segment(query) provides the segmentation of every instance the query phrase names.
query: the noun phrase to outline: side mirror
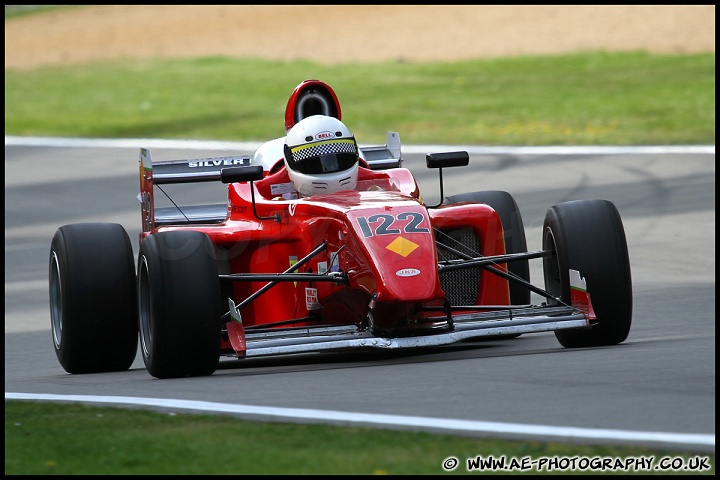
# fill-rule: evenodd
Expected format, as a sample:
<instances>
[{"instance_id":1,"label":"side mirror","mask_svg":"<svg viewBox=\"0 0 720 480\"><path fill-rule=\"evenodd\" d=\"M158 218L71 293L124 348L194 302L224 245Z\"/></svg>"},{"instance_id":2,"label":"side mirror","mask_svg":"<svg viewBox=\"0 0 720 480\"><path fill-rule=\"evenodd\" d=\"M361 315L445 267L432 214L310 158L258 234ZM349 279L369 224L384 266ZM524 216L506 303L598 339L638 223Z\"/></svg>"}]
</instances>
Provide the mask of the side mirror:
<instances>
[{"instance_id":1,"label":"side mirror","mask_svg":"<svg viewBox=\"0 0 720 480\"><path fill-rule=\"evenodd\" d=\"M469 163L469 155L467 151L459 151L455 152L448 152L429 154L426 155L426 162L427 168L441 168L463 166L467 166Z\"/></svg>"},{"instance_id":2,"label":"side mirror","mask_svg":"<svg viewBox=\"0 0 720 480\"><path fill-rule=\"evenodd\" d=\"M279 213L270 217L259 216L256 209L256 206L253 181L264 179L263 167L260 165L249 165L245 166L223 168L220 173L222 183L250 182L250 186L251 200L253 213L258 220L274 220L280 223L281 217Z\"/></svg>"},{"instance_id":3,"label":"side mirror","mask_svg":"<svg viewBox=\"0 0 720 480\"><path fill-rule=\"evenodd\" d=\"M457 151L455 152L448 152L429 154L426 155L426 162L427 168L437 168L439 172L440 192L440 203L436 205L426 207L429 208L436 208L442 205L442 200L444 195L443 188L443 182L442 169L448 167L467 166L469 163L469 155L467 151Z\"/></svg>"},{"instance_id":4,"label":"side mirror","mask_svg":"<svg viewBox=\"0 0 720 480\"><path fill-rule=\"evenodd\" d=\"M263 169L262 165L246 165L248 166L243 166L223 168L220 173L222 183L230 183L260 180L264 178Z\"/></svg>"}]
</instances>

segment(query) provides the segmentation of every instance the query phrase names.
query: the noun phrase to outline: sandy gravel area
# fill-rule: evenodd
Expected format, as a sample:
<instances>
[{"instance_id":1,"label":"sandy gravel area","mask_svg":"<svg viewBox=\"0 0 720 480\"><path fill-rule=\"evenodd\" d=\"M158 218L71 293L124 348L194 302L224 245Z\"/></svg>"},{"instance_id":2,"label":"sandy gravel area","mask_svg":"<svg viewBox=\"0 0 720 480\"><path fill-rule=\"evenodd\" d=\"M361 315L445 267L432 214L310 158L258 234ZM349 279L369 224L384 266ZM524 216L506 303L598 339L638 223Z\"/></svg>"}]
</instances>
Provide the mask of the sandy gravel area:
<instances>
[{"instance_id":1,"label":"sandy gravel area","mask_svg":"<svg viewBox=\"0 0 720 480\"><path fill-rule=\"evenodd\" d=\"M327 64L360 61L435 61L531 54L549 54L593 50L643 50L668 53L715 52L715 5L586 5L568 6L428 5L293 5L289 6L227 5L186 6L176 5L110 5L88 7L12 19L5 22L5 68L29 68L51 64L78 63L100 59L218 55L286 60L307 59Z\"/></svg>"}]
</instances>

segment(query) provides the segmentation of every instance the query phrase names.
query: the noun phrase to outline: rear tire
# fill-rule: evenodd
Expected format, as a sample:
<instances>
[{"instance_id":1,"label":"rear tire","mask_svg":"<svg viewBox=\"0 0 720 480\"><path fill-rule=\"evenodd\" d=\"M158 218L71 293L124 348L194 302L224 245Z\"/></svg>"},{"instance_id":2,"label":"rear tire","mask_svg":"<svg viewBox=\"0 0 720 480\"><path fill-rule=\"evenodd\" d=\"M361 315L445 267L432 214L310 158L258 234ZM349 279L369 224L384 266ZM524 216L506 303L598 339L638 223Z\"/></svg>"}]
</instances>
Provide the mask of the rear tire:
<instances>
[{"instance_id":1,"label":"rear tire","mask_svg":"<svg viewBox=\"0 0 720 480\"><path fill-rule=\"evenodd\" d=\"M552 207L547 211L543 226L542 249L554 251L553 256L542 260L546 290L570 305L569 269L577 270L586 281L587 289L599 323L588 329L564 330L554 332L563 347L571 348L610 345L622 343L628 336L632 319L632 282L626 238L620 215L614 204L605 200L581 200L562 203Z\"/></svg>"},{"instance_id":2,"label":"rear tire","mask_svg":"<svg viewBox=\"0 0 720 480\"><path fill-rule=\"evenodd\" d=\"M52 240L49 259L49 291L52 335L55 352L60 364L68 373L79 374L128 370L135 358L138 344L136 286L135 268L132 247L127 233L122 225L107 223L82 223L62 226L56 232Z\"/></svg>"},{"instance_id":3,"label":"rear tire","mask_svg":"<svg viewBox=\"0 0 720 480\"><path fill-rule=\"evenodd\" d=\"M142 242L138 259L138 283L140 339L141 351L146 368L151 375L158 378L169 378L211 375L216 370L219 359L221 337L220 286L213 245L208 236L201 232L193 231L172 231L149 235Z\"/></svg>"}]
</instances>

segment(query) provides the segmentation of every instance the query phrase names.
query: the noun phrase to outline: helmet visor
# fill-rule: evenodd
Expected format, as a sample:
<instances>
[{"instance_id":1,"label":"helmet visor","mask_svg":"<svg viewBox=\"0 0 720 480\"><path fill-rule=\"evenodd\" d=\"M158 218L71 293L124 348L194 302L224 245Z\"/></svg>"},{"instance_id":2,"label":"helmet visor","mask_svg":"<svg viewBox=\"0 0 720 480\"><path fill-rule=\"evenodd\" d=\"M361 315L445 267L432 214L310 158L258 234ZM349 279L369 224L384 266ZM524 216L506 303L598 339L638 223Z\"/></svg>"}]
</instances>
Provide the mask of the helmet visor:
<instances>
[{"instance_id":1,"label":"helmet visor","mask_svg":"<svg viewBox=\"0 0 720 480\"><path fill-rule=\"evenodd\" d=\"M358 149L353 137L348 139L336 139L292 147L285 146L285 154L289 167L297 172L305 174L317 174L332 173L347 170L354 166L358 161Z\"/></svg>"}]
</instances>

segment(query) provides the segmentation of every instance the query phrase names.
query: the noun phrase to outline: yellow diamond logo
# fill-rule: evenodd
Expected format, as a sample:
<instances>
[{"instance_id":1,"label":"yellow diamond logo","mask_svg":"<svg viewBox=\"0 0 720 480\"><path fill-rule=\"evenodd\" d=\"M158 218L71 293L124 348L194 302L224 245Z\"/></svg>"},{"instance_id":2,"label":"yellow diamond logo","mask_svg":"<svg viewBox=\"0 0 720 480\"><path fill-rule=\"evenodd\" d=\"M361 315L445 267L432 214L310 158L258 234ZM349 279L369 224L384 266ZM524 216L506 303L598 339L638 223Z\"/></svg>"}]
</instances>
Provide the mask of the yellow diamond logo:
<instances>
[{"instance_id":1,"label":"yellow diamond logo","mask_svg":"<svg viewBox=\"0 0 720 480\"><path fill-rule=\"evenodd\" d=\"M404 257L406 257L416 249L419 245L402 237L399 236L389 244L386 248Z\"/></svg>"}]
</instances>

